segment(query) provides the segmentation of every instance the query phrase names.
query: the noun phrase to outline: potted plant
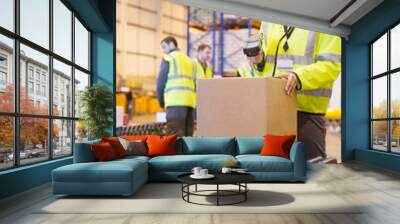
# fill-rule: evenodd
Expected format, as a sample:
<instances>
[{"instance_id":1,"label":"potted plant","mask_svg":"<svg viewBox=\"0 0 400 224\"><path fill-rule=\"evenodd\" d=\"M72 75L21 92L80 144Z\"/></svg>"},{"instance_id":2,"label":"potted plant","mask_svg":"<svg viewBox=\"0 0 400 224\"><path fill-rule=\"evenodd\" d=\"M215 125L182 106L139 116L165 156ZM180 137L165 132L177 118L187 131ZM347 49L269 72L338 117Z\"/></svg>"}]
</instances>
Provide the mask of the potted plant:
<instances>
[{"instance_id":1,"label":"potted plant","mask_svg":"<svg viewBox=\"0 0 400 224\"><path fill-rule=\"evenodd\" d=\"M113 97L112 93L106 85L100 84L94 84L93 86L87 87L80 93L79 104L81 111L81 117L84 122L88 132L88 139L90 140L97 139L103 137L110 136L109 130L113 124L112 120L113 110Z\"/></svg>"}]
</instances>

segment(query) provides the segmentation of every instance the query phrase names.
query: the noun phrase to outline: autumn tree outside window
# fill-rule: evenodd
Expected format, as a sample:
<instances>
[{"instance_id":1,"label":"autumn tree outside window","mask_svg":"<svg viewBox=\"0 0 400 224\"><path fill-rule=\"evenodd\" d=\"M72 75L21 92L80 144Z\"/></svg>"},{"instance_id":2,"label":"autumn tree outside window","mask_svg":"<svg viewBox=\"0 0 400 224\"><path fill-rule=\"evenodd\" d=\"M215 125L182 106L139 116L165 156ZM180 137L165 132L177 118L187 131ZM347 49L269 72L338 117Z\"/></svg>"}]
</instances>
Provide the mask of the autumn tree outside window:
<instances>
[{"instance_id":1,"label":"autumn tree outside window","mask_svg":"<svg viewBox=\"0 0 400 224\"><path fill-rule=\"evenodd\" d=\"M90 33L87 26L64 0L0 0L1 11L0 16L0 171L17 167L72 155L74 142L83 141L87 138L87 129L79 120L79 92L90 85Z\"/></svg>"}]
</instances>

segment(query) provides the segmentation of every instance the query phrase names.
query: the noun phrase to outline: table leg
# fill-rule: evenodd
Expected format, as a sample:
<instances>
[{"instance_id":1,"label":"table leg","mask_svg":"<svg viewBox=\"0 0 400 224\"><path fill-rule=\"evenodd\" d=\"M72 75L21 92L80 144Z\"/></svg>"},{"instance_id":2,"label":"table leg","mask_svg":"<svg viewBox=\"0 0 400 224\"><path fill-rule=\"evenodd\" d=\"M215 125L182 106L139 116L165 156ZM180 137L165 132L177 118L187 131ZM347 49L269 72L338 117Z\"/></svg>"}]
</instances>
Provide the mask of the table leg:
<instances>
[{"instance_id":1,"label":"table leg","mask_svg":"<svg viewBox=\"0 0 400 224\"><path fill-rule=\"evenodd\" d=\"M184 185L182 182L181 189L182 199L184 199Z\"/></svg>"},{"instance_id":2,"label":"table leg","mask_svg":"<svg viewBox=\"0 0 400 224\"><path fill-rule=\"evenodd\" d=\"M188 190L187 197L187 201L190 202L189 198L190 192L190 184L188 184L187 187L187 192Z\"/></svg>"},{"instance_id":3,"label":"table leg","mask_svg":"<svg viewBox=\"0 0 400 224\"><path fill-rule=\"evenodd\" d=\"M245 184L245 201L247 201L247 191L248 193L247 185L247 181Z\"/></svg>"},{"instance_id":4,"label":"table leg","mask_svg":"<svg viewBox=\"0 0 400 224\"><path fill-rule=\"evenodd\" d=\"M195 184L195 192L197 192L198 191L197 184Z\"/></svg>"},{"instance_id":5,"label":"table leg","mask_svg":"<svg viewBox=\"0 0 400 224\"><path fill-rule=\"evenodd\" d=\"M217 184L217 206L219 206L219 184Z\"/></svg>"}]
</instances>

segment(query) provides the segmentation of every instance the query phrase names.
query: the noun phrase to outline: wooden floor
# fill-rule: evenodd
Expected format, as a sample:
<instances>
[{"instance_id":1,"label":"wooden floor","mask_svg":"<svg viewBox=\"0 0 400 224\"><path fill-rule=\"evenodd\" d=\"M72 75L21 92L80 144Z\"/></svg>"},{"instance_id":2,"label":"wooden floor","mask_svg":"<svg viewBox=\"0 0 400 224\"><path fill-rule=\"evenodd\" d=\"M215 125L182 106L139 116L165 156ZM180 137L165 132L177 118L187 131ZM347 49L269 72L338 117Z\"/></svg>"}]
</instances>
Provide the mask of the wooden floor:
<instances>
[{"instance_id":1,"label":"wooden floor","mask_svg":"<svg viewBox=\"0 0 400 224\"><path fill-rule=\"evenodd\" d=\"M302 223L306 224L321 223L338 223L342 224L351 223L359 223L400 224L400 175L382 170L355 163L344 163L346 164L328 165L314 165L311 169L308 181L314 183L321 185L338 195L342 198L350 203L354 201L363 202L367 205L363 208L361 213L353 214L150 214L41 214L33 213L37 208L51 202L55 197L51 195L50 186L44 186L31 191L0 202L0 223L5 223L9 224L14 223L40 224L61 223L82 223L87 224L91 223L120 224L127 224L131 223L144 224L181 224L198 224L218 224L222 223L233 224L244 223L242 224L265 223L273 224L276 223Z\"/></svg>"}]
</instances>

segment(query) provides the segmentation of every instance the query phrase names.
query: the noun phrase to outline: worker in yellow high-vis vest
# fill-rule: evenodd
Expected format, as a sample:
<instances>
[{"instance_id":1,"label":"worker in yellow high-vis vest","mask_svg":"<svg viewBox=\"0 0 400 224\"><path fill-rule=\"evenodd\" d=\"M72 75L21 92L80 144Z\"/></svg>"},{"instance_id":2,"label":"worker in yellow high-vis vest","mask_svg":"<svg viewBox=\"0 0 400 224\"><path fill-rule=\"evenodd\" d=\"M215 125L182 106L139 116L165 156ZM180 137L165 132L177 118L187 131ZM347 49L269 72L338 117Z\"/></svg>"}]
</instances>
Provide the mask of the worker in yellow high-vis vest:
<instances>
[{"instance_id":1,"label":"worker in yellow high-vis vest","mask_svg":"<svg viewBox=\"0 0 400 224\"><path fill-rule=\"evenodd\" d=\"M198 78L213 78L212 70L209 61L211 58L211 46L207 44L200 44L197 50L197 58L193 59L195 66L195 77Z\"/></svg>"},{"instance_id":2,"label":"worker in yellow high-vis vest","mask_svg":"<svg viewBox=\"0 0 400 224\"><path fill-rule=\"evenodd\" d=\"M238 73L242 76L263 77L273 76L287 80L285 88L285 92L289 95L297 91L298 113L298 140L302 141L306 144L308 157L310 159L314 159L318 157L326 158L325 145L326 129L324 116L327 111L330 98L331 98L333 85L341 71L341 40L338 36L315 32L293 27L263 22L260 28L260 33L256 36L249 38L248 46L243 49L244 54L247 55L249 62L248 66L243 66L238 69Z\"/></svg>"},{"instance_id":3,"label":"worker in yellow high-vis vest","mask_svg":"<svg viewBox=\"0 0 400 224\"><path fill-rule=\"evenodd\" d=\"M195 79L193 62L187 55L179 50L177 42L174 37L168 36L161 41L161 47L165 54L161 63L160 70L157 82L157 95L160 106L166 109L166 119L168 128L179 136L192 136L194 127L193 110L196 104Z\"/></svg>"},{"instance_id":4,"label":"worker in yellow high-vis vest","mask_svg":"<svg viewBox=\"0 0 400 224\"><path fill-rule=\"evenodd\" d=\"M211 58L211 46L207 44L200 44L197 49L197 57L193 59L194 69L194 76L196 77L196 81L198 79L209 79L213 78L213 75L211 66L209 62ZM197 112L195 108L193 111L194 120L197 120Z\"/></svg>"}]
</instances>

